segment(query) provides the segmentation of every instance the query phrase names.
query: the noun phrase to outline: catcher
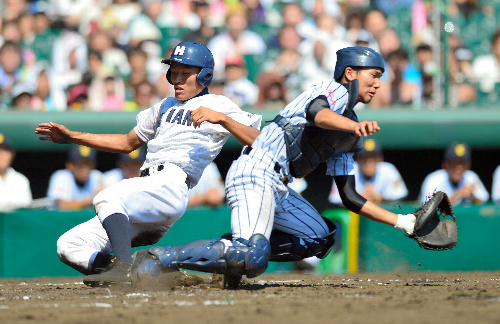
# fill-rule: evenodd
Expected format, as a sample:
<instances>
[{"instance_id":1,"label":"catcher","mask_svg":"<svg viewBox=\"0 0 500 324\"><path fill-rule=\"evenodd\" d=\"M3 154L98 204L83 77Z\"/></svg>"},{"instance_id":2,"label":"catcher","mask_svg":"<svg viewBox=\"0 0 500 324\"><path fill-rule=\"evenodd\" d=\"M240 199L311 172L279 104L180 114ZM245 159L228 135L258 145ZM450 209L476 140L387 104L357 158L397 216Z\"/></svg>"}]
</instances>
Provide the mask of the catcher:
<instances>
[{"instance_id":1,"label":"catcher","mask_svg":"<svg viewBox=\"0 0 500 324\"><path fill-rule=\"evenodd\" d=\"M322 162L326 162L328 174L334 177L344 206L350 210L372 220L393 226L416 240L423 248L439 250L452 248L456 244L457 234L453 212L446 194L439 192L414 213L397 215L363 198L355 189L354 163L353 156L362 146L362 138L381 130L376 121L359 121L353 109L357 103L369 103L380 87L380 79L384 71L385 62L380 54L368 47L351 47L338 50L334 79L313 86L284 108L274 120L264 128L251 147L246 147L239 158L233 162L226 179L226 194L231 211L232 234L211 240L200 240L177 246L164 248L154 247L148 251L142 250L140 257L136 259L133 276L138 278L151 271L154 276L159 269L185 269L224 274L227 287L237 288L243 274L250 278L257 276L266 270L268 261L291 262L314 256L324 258L333 247L336 228L332 222L323 218L315 208L288 186L290 179L303 177L313 170Z\"/></svg>"}]
</instances>

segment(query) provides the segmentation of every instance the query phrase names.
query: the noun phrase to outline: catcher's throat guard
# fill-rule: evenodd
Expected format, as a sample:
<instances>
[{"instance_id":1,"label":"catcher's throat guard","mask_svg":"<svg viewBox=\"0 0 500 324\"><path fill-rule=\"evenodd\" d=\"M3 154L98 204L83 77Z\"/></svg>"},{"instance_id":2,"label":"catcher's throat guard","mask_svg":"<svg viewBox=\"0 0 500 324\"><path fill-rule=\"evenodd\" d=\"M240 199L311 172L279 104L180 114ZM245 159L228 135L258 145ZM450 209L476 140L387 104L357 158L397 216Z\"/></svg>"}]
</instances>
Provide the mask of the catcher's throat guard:
<instances>
[{"instance_id":1,"label":"catcher's throat guard","mask_svg":"<svg viewBox=\"0 0 500 324\"><path fill-rule=\"evenodd\" d=\"M433 194L430 198L423 206L412 213L416 216L416 221L413 233L408 237L415 239L420 246L428 250L446 250L451 249L456 245L458 237L457 228L455 217L449 198L445 193L440 191Z\"/></svg>"}]
</instances>

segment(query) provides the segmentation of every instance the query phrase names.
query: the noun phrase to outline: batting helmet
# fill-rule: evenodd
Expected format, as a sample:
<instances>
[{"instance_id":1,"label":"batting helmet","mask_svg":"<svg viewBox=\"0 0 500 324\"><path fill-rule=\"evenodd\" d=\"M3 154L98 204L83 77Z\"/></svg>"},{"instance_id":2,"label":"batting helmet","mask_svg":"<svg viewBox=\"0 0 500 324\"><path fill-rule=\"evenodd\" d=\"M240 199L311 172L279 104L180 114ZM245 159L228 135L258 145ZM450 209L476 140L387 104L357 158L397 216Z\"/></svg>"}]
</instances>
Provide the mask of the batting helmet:
<instances>
[{"instance_id":1,"label":"batting helmet","mask_svg":"<svg viewBox=\"0 0 500 324\"><path fill-rule=\"evenodd\" d=\"M369 67L380 68L383 72L385 69L385 64L382 55L370 48L366 47L358 46L353 47L349 47L341 49L336 52L337 56L337 60L334 73L334 79L337 80L341 77L344 72L345 68L350 67Z\"/></svg>"},{"instance_id":2,"label":"batting helmet","mask_svg":"<svg viewBox=\"0 0 500 324\"><path fill-rule=\"evenodd\" d=\"M177 62L192 66L202 67L201 71L197 74L197 80L202 86L207 87L210 83L213 77L214 61L211 51L205 46L197 42L191 41L183 41L176 46L172 52L170 58L162 60L161 63L171 64L171 62ZM170 67L166 75L167 80L172 84Z\"/></svg>"}]
</instances>

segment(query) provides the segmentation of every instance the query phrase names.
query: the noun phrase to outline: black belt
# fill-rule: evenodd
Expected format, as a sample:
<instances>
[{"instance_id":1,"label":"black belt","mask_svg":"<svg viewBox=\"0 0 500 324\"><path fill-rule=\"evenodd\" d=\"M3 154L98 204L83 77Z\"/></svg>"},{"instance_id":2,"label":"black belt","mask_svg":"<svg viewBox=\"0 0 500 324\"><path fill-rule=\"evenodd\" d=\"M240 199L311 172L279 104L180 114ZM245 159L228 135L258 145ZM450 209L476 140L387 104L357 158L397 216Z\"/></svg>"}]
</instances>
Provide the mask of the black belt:
<instances>
[{"instance_id":1,"label":"black belt","mask_svg":"<svg viewBox=\"0 0 500 324\"><path fill-rule=\"evenodd\" d=\"M140 172L140 177L145 177L150 175L150 168L146 168ZM157 171L162 171L164 169L164 165L162 164L158 166ZM188 177L187 176L185 182L188 187L189 189L190 187L190 181Z\"/></svg>"},{"instance_id":2,"label":"black belt","mask_svg":"<svg viewBox=\"0 0 500 324\"><path fill-rule=\"evenodd\" d=\"M243 153L243 154L247 155L251 152L253 148L249 146L248 146L244 148ZM276 173L280 173L281 167L276 161L274 168L274 170ZM288 176L285 176L282 180L282 182L286 185L289 183Z\"/></svg>"}]
</instances>

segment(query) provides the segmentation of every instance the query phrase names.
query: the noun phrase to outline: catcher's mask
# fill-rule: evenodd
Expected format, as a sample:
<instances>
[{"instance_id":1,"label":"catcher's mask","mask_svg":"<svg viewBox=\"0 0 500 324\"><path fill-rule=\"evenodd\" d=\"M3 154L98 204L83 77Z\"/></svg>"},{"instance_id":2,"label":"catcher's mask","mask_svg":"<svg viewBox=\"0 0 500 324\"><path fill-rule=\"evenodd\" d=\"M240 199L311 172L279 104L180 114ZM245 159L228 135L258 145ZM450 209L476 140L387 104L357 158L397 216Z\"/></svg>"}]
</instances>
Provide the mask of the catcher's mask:
<instances>
[{"instance_id":1,"label":"catcher's mask","mask_svg":"<svg viewBox=\"0 0 500 324\"><path fill-rule=\"evenodd\" d=\"M207 87L211 82L213 77L214 61L212 53L207 47L200 43L192 41L185 41L180 43L174 48L170 57L161 61L162 63L171 64L171 62L177 62L192 66L202 67L201 71L197 74L197 80L203 87ZM167 72L166 77L170 84L173 84L171 80L171 73L170 68Z\"/></svg>"},{"instance_id":2,"label":"catcher's mask","mask_svg":"<svg viewBox=\"0 0 500 324\"><path fill-rule=\"evenodd\" d=\"M341 78L344 72L345 68L352 67L381 68L383 73L385 69L385 62L381 54L368 47L356 46L354 47L349 47L341 49L336 52L337 56L337 60L334 73L334 78L337 82Z\"/></svg>"}]
</instances>

